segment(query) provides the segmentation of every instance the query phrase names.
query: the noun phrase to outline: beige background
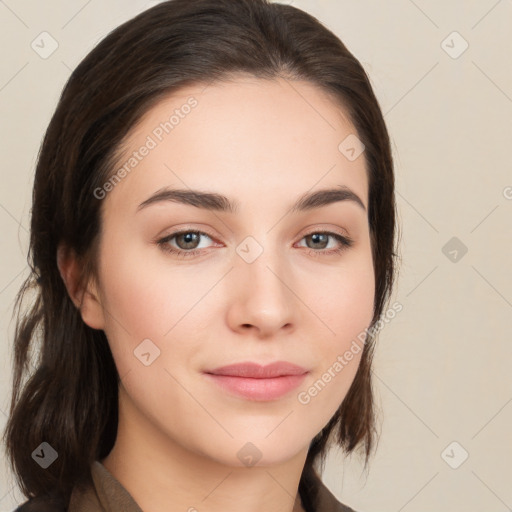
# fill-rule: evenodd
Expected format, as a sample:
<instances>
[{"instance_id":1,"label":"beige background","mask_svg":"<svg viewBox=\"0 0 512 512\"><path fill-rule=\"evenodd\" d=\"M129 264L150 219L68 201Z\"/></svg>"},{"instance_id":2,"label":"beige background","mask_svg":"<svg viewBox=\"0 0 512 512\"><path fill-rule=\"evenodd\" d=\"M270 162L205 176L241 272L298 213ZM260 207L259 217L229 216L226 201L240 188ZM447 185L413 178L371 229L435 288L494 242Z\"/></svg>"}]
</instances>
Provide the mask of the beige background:
<instances>
[{"instance_id":1,"label":"beige background","mask_svg":"<svg viewBox=\"0 0 512 512\"><path fill-rule=\"evenodd\" d=\"M356 457L345 460L341 453L331 452L323 478L336 496L359 512L502 511L512 509L512 380L511 376L512 348L510 332L512 314L512 165L510 155L512 144L512 2L508 0L392 0L293 0L292 4L311 13L333 30L362 63L370 76L391 134L396 165L397 195L402 231L402 266L395 297L404 308L381 332L375 363L375 387L380 410L381 440L367 476ZM72 69L107 32L155 2L111 0L0 0L2 64L0 71L1 161L0 225L1 229L0 316L2 332L0 382L0 428L5 425L10 386L10 347L14 324L11 319L13 299L27 271L26 258L32 179L39 145L62 88ZM8 511L24 500L7 468L2 452L0 471L0 511ZM60 46L44 60L30 46L42 31L48 31ZM442 248L455 236L459 245ZM470 455L457 469L451 467L461 463L465 451ZM460 243L468 248L463 256Z\"/></svg>"}]
</instances>

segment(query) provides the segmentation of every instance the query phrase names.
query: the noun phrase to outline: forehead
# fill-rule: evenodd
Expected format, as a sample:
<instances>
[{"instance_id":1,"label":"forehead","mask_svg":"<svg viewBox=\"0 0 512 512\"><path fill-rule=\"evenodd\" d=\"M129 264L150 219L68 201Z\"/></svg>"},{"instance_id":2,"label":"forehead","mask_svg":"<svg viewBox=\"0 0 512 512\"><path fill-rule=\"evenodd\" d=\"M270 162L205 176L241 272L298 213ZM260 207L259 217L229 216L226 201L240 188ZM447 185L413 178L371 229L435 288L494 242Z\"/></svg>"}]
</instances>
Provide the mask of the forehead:
<instances>
[{"instance_id":1,"label":"forehead","mask_svg":"<svg viewBox=\"0 0 512 512\"><path fill-rule=\"evenodd\" d=\"M346 141L356 137L356 131L339 102L318 87L308 82L284 79L268 80L245 76L239 76L229 81L187 86L163 98L150 109L131 130L124 145L124 153L118 160L115 171L124 167L123 178L109 194L107 201L118 208L135 208L127 203L140 200L160 187L189 188L218 191L232 197L237 197L241 203L254 201L258 205L266 196L277 199L279 195L291 198L311 189L340 185L347 186L359 195L367 207L367 175L364 154L355 159L346 158Z\"/></svg>"}]
</instances>

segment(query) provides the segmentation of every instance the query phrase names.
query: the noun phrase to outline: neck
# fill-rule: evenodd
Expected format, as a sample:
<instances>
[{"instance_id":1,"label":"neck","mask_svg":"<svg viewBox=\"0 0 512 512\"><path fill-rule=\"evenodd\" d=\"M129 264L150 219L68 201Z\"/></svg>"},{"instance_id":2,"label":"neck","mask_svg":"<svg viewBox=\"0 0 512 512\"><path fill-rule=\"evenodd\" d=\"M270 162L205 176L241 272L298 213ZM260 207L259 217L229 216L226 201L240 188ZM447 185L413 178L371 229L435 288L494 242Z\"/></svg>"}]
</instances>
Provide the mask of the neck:
<instances>
[{"instance_id":1,"label":"neck","mask_svg":"<svg viewBox=\"0 0 512 512\"><path fill-rule=\"evenodd\" d=\"M226 512L243 510L247 512L304 512L298 492L299 482L307 454L307 447L291 458L278 464L250 467L224 464L203 454L186 449L183 445L176 443L144 418L134 413L126 414L126 406L119 409L118 431L115 445L107 457L101 461L107 469L126 489L144 512L153 512L164 510L171 512L195 511Z\"/></svg>"}]
</instances>

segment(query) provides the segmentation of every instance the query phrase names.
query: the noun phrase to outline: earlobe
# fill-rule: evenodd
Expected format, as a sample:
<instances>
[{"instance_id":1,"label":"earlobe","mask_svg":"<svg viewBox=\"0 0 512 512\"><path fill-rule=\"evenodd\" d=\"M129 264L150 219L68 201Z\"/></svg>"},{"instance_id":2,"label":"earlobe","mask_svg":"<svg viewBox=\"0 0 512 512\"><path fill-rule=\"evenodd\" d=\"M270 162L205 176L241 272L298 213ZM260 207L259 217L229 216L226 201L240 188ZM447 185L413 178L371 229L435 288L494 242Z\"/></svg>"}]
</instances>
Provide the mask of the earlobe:
<instances>
[{"instance_id":1,"label":"earlobe","mask_svg":"<svg viewBox=\"0 0 512 512\"><path fill-rule=\"evenodd\" d=\"M62 244L58 246L57 255L57 265L62 279L66 287L69 296L73 303L80 311L83 321L90 327L96 329L104 329L104 319L103 308L96 289L93 283L88 283L85 289L80 286L80 278L82 270L79 259L74 250L67 247Z\"/></svg>"}]
</instances>

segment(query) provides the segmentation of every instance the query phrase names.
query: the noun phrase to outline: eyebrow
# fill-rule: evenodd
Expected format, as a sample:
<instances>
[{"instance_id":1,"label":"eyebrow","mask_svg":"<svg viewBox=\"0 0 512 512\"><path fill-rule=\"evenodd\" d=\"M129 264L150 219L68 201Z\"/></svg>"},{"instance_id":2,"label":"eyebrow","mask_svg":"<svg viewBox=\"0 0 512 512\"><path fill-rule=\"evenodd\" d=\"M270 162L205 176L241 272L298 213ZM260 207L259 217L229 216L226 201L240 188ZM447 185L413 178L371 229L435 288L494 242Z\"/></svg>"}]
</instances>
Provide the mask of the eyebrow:
<instances>
[{"instance_id":1,"label":"eyebrow","mask_svg":"<svg viewBox=\"0 0 512 512\"><path fill-rule=\"evenodd\" d=\"M137 212L151 205L156 203L169 201L193 206L203 209L234 214L237 213L240 203L236 201L231 200L225 196L218 193L187 189L179 189L161 188L138 206ZM365 205L358 195L346 186L340 185L339 188L322 189L318 191L306 193L299 197L289 210L293 213L301 212L325 206L342 201L349 201L356 204L366 212Z\"/></svg>"}]
</instances>

